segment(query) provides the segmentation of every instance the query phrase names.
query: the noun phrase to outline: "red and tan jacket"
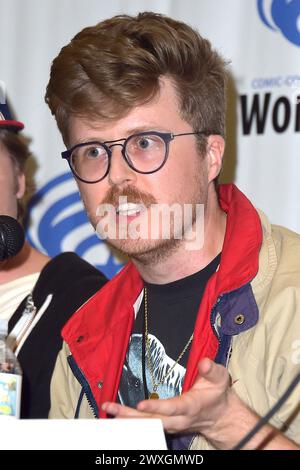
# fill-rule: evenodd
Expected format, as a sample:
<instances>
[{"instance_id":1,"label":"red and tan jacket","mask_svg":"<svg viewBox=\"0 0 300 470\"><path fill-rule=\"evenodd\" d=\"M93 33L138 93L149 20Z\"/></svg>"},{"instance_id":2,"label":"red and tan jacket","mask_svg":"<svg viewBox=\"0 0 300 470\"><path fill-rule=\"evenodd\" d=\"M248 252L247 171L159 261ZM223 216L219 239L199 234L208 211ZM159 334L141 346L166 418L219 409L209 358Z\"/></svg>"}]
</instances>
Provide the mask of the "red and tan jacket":
<instances>
[{"instance_id":1,"label":"red and tan jacket","mask_svg":"<svg viewBox=\"0 0 300 470\"><path fill-rule=\"evenodd\" d=\"M201 358L208 357L228 367L237 395L260 415L265 414L285 390L300 368L300 236L282 227L271 226L263 214L259 214L246 197L233 185L220 185L219 203L227 215L226 232L219 269L210 278L200 305L184 383L183 392L191 387L198 373L197 364ZM134 265L130 263L75 313L63 329L64 346L58 357L52 381L50 418L98 417L107 418L101 407L102 402L116 400L123 365L128 346L134 320L134 305L141 297L143 283ZM299 386L271 422L277 427L281 427L300 402ZM285 433L300 444L300 416L296 416ZM205 440L200 436L193 441L193 448L209 448Z\"/></svg>"}]
</instances>

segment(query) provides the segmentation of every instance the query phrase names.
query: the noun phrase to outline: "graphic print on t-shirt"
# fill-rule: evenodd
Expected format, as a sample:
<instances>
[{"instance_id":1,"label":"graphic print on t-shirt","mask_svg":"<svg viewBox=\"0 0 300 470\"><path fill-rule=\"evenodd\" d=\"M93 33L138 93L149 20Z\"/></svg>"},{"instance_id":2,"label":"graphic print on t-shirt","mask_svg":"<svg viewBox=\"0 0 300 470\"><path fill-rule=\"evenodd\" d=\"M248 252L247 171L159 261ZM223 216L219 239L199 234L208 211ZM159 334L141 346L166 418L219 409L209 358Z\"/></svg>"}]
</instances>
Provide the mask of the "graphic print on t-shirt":
<instances>
[{"instance_id":1,"label":"graphic print on t-shirt","mask_svg":"<svg viewBox=\"0 0 300 470\"><path fill-rule=\"evenodd\" d=\"M175 396L181 393L184 378L186 369L181 364L176 364L170 374L166 377L168 373L173 366L175 361L167 355L163 344L154 336L149 333L151 361L155 384L164 382L156 388L160 398L167 398ZM133 334L131 338L129 349L127 353L126 360L123 369L120 387L118 396L120 403L128 406L135 407L138 402L145 399L143 382L142 359L142 334ZM153 385L151 376L148 365L148 358L146 353L146 374L147 388L150 394L153 390Z\"/></svg>"},{"instance_id":2,"label":"graphic print on t-shirt","mask_svg":"<svg viewBox=\"0 0 300 470\"><path fill-rule=\"evenodd\" d=\"M154 383L158 385L157 392L160 398L168 398L181 394L185 373L192 344L188 342L194 329L199 307L207 282L216 270L220 262L220 254L203 269L189 276L167 284L153 284L145 283L148 299L147 305L148 335L150 342L151 365L154 371ZM145 300L143 299L136 316L119 386L118 399L121 404L135 408L140 401L146 399L153 392L154 384L150 373L147 352L145 345ZM170 375L166 376L173 366Z\"/></svg>"}]
</instances>

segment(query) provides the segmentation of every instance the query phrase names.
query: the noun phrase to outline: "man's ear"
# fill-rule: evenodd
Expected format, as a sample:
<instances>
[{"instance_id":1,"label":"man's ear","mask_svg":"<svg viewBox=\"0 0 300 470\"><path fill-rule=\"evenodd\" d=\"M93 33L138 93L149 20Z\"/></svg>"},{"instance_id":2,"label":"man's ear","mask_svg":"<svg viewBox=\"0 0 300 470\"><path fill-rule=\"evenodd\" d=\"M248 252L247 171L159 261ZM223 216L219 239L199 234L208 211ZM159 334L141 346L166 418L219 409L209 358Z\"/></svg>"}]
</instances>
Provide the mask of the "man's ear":
<instances>
[{"instance_id":1,"label":"man's ear","mask_svg":"<svg viewBox=\"0 0 300 470\"><path fill-rule=\"evenodd\" d=\"M225 142L223 137L219 135L210 135L207 139L207 154L208 176L208 181L210 182L214 180L219 174L221 170L222 166L224 152L225 146Z\"/></svg>"},{"instance_id":2,"label":"man's ear","mask_svg":"<svg viewBox=\"0 0 300 470\"><path fill-rule=\"evenodd\" d=\"M17 199L22 199L23 195L24 196L26 188L26 184L25 175L22 173L21 173L17 175L17 182L18 186L17 187L17 191L16 195Z\"/></svg>"}]
</instances>

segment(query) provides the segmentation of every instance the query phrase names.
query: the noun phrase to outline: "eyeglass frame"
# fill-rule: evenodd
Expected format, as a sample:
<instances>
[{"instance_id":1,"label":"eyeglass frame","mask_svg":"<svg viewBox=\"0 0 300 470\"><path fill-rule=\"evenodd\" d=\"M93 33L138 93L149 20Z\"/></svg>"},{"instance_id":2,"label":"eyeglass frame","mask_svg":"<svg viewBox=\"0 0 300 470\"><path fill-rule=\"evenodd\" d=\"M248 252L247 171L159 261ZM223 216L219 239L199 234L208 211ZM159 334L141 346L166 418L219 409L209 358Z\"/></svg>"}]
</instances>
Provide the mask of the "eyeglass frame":
<instances>
[{"instance_id":1,"label":"eyeglass frame","mask_svg":"<svg viewBox=\"0 0 300 470\"><path fill-rule=\"evenodd\" d=\"M103 142L99 141L90 141L79 143L61 153L61 157L67 160L72 173L79 181L89 184L95 184L105 179L109 172L111 163L112 153L111 147L117 146L118 145L122 147L121 154L128 166L134 171L141 174L151 174L160 170L165 164L169 155L169 143L176 137L190 135L203 135L208 136L212 133L205 131L199 131L184 133L178 133L178 134L155 131L145 131L138 133L132 134L126 138L117 139ZM150 135L155 135L159 137L164 141L165 147L165 155L163 161L157 169L150 171L141 171L135 168L126 154L126 146L128 141L134 137L139 136L147 136ZM108 162L107 169L103 177L95 181L88 181L80 177L71 166L71 156L75 149L92 144L97 144L104 148L108 157ZM123 141L123 143L117 143ZM113 145L106 145L111 144Z\"/></svg>"}]
</instances>

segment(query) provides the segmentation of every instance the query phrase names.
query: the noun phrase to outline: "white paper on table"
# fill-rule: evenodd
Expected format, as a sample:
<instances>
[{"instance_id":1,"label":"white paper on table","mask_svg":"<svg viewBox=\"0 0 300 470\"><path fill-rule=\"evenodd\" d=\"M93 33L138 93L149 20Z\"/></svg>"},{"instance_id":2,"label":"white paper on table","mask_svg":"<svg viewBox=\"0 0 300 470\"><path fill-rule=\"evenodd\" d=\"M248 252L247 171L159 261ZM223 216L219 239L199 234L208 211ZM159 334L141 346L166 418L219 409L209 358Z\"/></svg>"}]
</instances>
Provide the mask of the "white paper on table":
<instances>
[{"instance_id":1,"label":"white paper on table","mask_svg":"<svg viewBox=\"0 0 300 470\"><path fill-rule=\"evenodd\" d=\"M0 421L1 430L0 449L7 450L88 450L167 450L166 443L161 420L153 419L126 419L86 420L82 419L74 420L22 420L1 416Z\"/></svg>"}]
</instances>

